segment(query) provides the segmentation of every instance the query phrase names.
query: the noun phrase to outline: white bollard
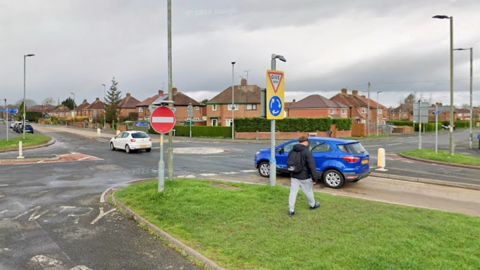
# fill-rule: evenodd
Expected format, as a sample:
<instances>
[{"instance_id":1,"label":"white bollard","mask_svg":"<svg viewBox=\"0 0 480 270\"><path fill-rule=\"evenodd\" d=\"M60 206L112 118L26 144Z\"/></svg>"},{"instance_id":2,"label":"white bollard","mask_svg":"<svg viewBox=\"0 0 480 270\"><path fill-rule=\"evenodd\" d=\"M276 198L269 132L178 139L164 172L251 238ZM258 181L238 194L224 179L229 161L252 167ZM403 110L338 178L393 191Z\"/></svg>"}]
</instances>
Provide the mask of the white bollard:
<instances>
[{"instance_id":1,"label":"white bollard","mask_svg":"<svg viewBox=\"0 0 480 270\"><path fill-rule=\"evenodd\" d=\"M22 154L22 141L19 141L19 156L16 158L21 159L25 158L24 157Z\"/></svg>"},{"instance_id":2,"label":"white bollard","mask_svg":"<svg viewBox=\"0 0 480 270\"><path fill-rule=\"evenodd\" d=\"M377 160L377 164L378 168L374 170L381 171L387 171L389 170L385 169L386 164L385 155L385 149L383 148L379 148L378 151Z\"/></svg>"},{"instance_id":3,"label":"white bollard","mask_svg":"<svg viewBox=\"0 0 480 270\"><path fill-rule=\"evenodd\" d=\"M121 132L119 130L116 130L116 135L117 135Z\"/></svg>"},{"instance_id":4,"label":"white bollard","mask_svg":"<svg viewBox=\"0 0 480 270\"><path fill-rule=\"evenodd\" d=\"M97 136L99 137L101 133L101 129L99 128L97 128Z\"/></svg>"}]
</instances>

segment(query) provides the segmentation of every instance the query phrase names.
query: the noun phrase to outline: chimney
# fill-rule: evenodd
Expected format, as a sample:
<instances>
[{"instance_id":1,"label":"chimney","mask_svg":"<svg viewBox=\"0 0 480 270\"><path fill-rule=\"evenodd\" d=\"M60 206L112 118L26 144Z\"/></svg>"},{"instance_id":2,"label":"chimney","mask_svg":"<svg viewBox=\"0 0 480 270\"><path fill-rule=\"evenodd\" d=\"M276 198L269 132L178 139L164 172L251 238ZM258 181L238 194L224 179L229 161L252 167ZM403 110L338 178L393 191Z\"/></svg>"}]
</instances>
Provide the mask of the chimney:
<instances>
[{"instance_id":1,"label":"chimney","mask_svg":"<svg viewBox=\"0 0 480 270\"><path fill-rule=\"evenodd\" d=\"M132 94L128 93L127 92L126 97L130 97L131 95Z\"/></svg>"},{"instance_id":2,"label":"chimney","mask_svg":"<svg viewBox=\"0 0 480 270\"><path fill-rule=\"evenodd\" d=\"M247 84L247 80L244 78L242 78L241 81L241 86L246 86Z\"/></svg>"},{"instance_id":3,"label":"chimney","mask_svg":"<svg viewBox=\"0 0 480 270\"><path fill-rule=\"evenodd\" d=\"M99 102L101 100L97 97L95 102Z\"/></svg>"},{"instance_id":4,"label":"chimney","mask_svg":"<svg viewBox=\"0 0 480 270\"><path fill-rule=\"evenodd\" d=\"M161 95L163 95L164 94L163 90L158 90L158 94Z\"/></svg>"},{"instance_id":5,"label":"chimney","mask_svg":"<svg viewBox=\"0 0 480 270\"><path fill-rule=\"evenodd\" d=\"M342 94L347 94L347 89L346 88L342 88L341 91Z\"/></svg>"},{"instance_id":6,"label":"chimney","mask_svg":"<svg viewBox=\"0 0 480 270\"><path fill-rule=\"evenodd\" d=\"M358 90L352 90L352 95L356 95L354 96L358 95Z\"/></svg>"},{"instance_id":7,"label":"chimney","mask_svg":"<svg viewBox=\"0 0 480 270\"><path fill-rule=\"evenodd\" d=\"M176 95L177 91L177 88L173 87L175 88L172 88L172 95Z\"/></svg>"},{"instance_id":8,"label":"chimney","mask_svg":"<svg viewBox=\"0 0 480 270\"><path fill-rule=\"evenodd\" d=\"M366 98L365 95L360 96L363 98Z\"/></svg>"},{"instance_id":9,"label":"chimney","mask_svg":"<svg viewBox=\"0 0 480 270\"><path fill-rule=\"evenodd\" d=\"M293 98L292 103L295 103L296 101L296 99L294 99Z\"/></svg>"}]
</instances>

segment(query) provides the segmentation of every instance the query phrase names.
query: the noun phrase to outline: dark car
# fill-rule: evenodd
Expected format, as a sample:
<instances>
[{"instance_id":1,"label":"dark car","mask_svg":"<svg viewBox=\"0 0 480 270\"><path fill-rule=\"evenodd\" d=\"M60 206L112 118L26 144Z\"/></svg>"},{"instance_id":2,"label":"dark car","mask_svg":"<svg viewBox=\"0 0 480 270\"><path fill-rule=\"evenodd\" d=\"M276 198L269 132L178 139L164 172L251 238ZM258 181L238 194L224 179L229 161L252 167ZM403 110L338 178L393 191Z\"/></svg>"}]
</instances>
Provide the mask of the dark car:
<instances>
[{"instance_id":1,"label":"dark car","mask_svg":"<svg viewBox=\"0 0 480 270\"><path fill-rule=\"evenodd\" d=\"M30 124L26 124L25 127L25 133L32 133L32 134L34 133L34 129L33 128ZM20 127L20 133L23 133L23 129L24 128Z\"/></svg>"},{"instance_id":2,"label":"dark car","mask_svg":"<svg viewBox=\"0 0 480 270\"><path fill-rule=\"evenodd\" d=\"M359 141L325 137L309 137L309 148L315 160L318 174L318 178L322 180L326 186L333 188L340 188L348 181L355 182L370 175L369 158L369 154ZM289 152L298 141L296 138L275 147L276 171L280 173L288 173L286 163ZM254 162L257 169L261 176L265 177L269 177L270 173L270 148L257 151Z\"/></svg>"}]
</instances>

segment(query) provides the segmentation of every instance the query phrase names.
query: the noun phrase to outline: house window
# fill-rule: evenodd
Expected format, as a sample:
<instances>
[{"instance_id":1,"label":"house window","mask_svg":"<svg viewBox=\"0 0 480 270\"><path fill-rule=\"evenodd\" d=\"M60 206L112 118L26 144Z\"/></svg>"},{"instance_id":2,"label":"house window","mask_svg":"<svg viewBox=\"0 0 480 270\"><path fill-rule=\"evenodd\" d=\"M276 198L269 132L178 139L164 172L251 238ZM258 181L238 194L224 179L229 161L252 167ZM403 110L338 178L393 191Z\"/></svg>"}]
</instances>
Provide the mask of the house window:
<instances>
[{"instance_id":1,"label":"house window","mask_svg":"<svg viewBox=\"0 0 480 270\"><path fill-rule=\"evenodd\" d=\"M212 111L217 111L217 105L215 104L213 105L212 106ZM215 120L215 122L216 122L216 121ZM215 125L216 127L216 124Z\"/></svg>"},{"instance_id":2,"label":"house window","mask_svg":"<svg viewBox=\"0 0 480 270\"><path fill-rule=\"evenodd\" d=\"M217 126L217 119L212 119L211 123L213 127L214 126Z\"/></svg>"},{"instance_id":3,"label":"house window","mask_svg":"<svg viewBox=\"0 0 480 270\"><path fill-rule=\"evenodd\" d=\"M62 113L64 112L60 113L61 116L65 115Z\"/></svg>"},{"instance_id":4,"label":"house window","mask_svg":"<svg viewBox=\"0 0 480 270\"><path fill-rule=\"evenodd\" d=\"M334 114L334 109L330 109L330 114Z\"/></svg>"},{"instance_id":5,"label":"house window","mask_svg":"<svg viewBox=\"0 0 480 270\"><path fill-rule=\"evenodd\" d=\"M239 106L240 105L236 104L231 105L233 104L228 104L228 110L231 111L233 106L234 110L239 110Z\"/></svg>"},{"instance_id":6,"label":"house window","mask_svg":"<svg viewBox=\"0 0 480 270\"><path fill-rule=\"evenodd\" d=\"M362 107L362 113L365 114L366 112L366 108Z\"/></svg>"},{"instance_id":7,"label":"house window","mask_svg":"<svg viewBox=\"0 0 480 270\"><path fill-rule=\"evenodd\" d=\"M195 106L194 109L195 110L199 111L197 110L199 110L199 106Z\"/></svg>"},{"instance_id":8,"label":"house window","mask_svg":"<svg viewBox=\"0 0 480 270\"><path fill-rule=\"evenodd\" d=\"M347 110L346 109L342 109L342 114L346 114L347 112Z\"/></svg>"},{"instance_id":9,"label":"house window","mask_svg":"<svg viewBox=\"0 0 480 270\"><path fill-rule=\"evenodd\" d=\"M139 107L139 112L143 112L143 107Z\"/></svg>"},{"instance_id":10,"label":"house window","mask_svg":"<svg viewBox=\"0 0 480 270\"><path fill-rule=\"evenodd\" d=\"M256 104L246 104L246 110L256 110L257 109Z\"/></svg>"},{"instance_id":11,"label":"house window","mask_svg":"<svg viewBox=\"0 0 480 270\"><path fill-rule=\"evenodd\" d=\"M378 114L382 114L382 108L378 108Z\"/></svg>"},{"instance_id":12,"label":"house window","mask_svg":"<svg viewBox=\"0 0 480 270\"><path fill-rule=\"evenodd\" d=\"M233 121L231 120L233 119L226 119L226 126L232 126Z\"/></svg>"}]
</instances>

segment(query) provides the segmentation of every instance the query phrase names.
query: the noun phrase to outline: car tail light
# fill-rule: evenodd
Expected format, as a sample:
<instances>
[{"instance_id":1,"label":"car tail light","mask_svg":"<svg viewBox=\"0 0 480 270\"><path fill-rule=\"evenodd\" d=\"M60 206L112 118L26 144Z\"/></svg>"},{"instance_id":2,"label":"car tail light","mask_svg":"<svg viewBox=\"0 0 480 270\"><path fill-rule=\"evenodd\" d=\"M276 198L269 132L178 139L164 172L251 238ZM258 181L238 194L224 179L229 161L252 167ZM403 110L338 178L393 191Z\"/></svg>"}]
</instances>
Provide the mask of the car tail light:
<instances>
[{"instance_id":1,"label":"car tail light","mask_svg":"<svg viewBox=\"0 0 480 270\"><path fill-rule=\"evenodd\" d=\"M134 139L130 139L130 142L136 142L136 140Z\"/></svg>"},{"instance_id":2,"label":"car tail light","mask_svg":"<svg viewBox=\"0 0 480 270\"><path fill-rule=\"evenodd\" d=\"M347 162L352 163L357 162L361 159L359 157L351 156L344 156L343 159L344 160Z\"/></svg>"},{"instance_id":3,"label":"car tail light","mask_svg":"<svg viewBox=\"0 0 480 270\"><path fill-rule=\"evenodd\" d=\"M149 140L150 141L152 141L150 137Z\"/></svg>"}]
</instances>

